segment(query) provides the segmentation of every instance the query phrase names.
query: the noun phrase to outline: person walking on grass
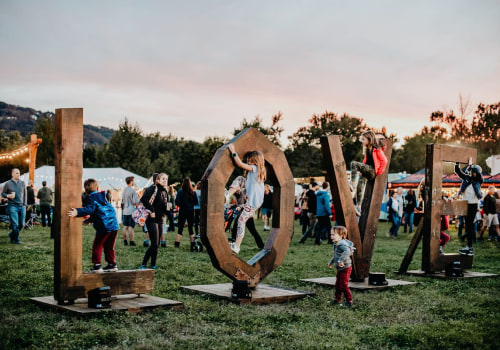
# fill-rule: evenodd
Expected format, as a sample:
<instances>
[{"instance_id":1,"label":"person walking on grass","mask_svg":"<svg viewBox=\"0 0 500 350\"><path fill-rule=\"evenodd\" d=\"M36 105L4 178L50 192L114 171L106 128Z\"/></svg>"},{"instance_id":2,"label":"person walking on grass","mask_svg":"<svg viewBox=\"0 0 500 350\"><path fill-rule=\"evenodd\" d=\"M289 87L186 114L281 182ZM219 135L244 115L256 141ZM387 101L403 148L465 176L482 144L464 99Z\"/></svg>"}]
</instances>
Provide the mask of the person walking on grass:
<instances>
[{"instance_id":1,"label":"person walking on grass","mask_svg":"<svg viewBox=\"0 0 500 350\"><path fill-rule=\"evenodd\" d=\"M176 240L174 244L175 248L179 248L182 237L183 231L186 222L187 220L188 225L188 229L191 245L190 251L194 252L196 248L196 244L194 240L194 233L193 229L194 223L194 208L198 201L196 193L194 191L191 181L192 180L188 177L183 180L181 188L177 194L176 200L176 204L179 208L178 221L178 231Z\"/></svg>"},{"instance_id":2,"label":"person walking on grass","mask_svg":"<svg viewBox=\"0 0 500 350\"><path fill-rule=\"evenodd\" d=\"M40 205L41 221L43 227L47 226L51 227L51 212L52 194L52 190L47 187L47 182L42 180L42 188L38 190L37 197L39 200Z\"/></svg>"},{"instance_id":3,"label":"person walking on grass","mask_svg":"<svg viewBox=\"0 0 500 350\"><path fill-rule=\"evenodd\" d=\"M166 214L167 206L167 194L166 187L168 183L168 176L164 173L154 174L153 176L153 184L145 190L143 195L141 198L141 202L150 213L146 221L145 225L149 234L150 242L151 243L145 253L140 269L146 269L150 259L152 270L157 268L156 260L157 261L158 250L163 229L163 218Z\"/></svg>"},{"instance_id":4,"label":"person walking on grass","mask_svg":"<svg viewBox=\"0 0 500 350\"><path fill-rule=\"evenodd\" d=\"M317 202L317 207L316 211L317 221L315 232L315 245L321 245L321 239L327 238L326 237L331 230L331 225L330 214L331 216L330 201L331 199L328 193L329 183L324 181L321 186L321 190L316 192Z\"/></svg>"},{"instance_id":5,"label":"person walking on grass","mask_svg":"<svg viewBox=\"0 0 500 350\"><path fill-rule=\"evenodd\" d=\"M10 242L12 244L20 244L20 232L24 226L26 214L27 198L27 191L24 182L20 178L20 173L19 169L15 168L11 171L12 178L5 183L2 192L2 198L6 198L8 200L7 207L7 211L9 218L11 230L9 234Z\"/></svg>"},{"instance_id":6,"label":"person walking on grass","mask_svg":"<svg viewBox=\"0 0 500 350\"><path fill-rule=\"evenodd\" d=\"M91 220L96 231L92 249L92 261L93 265L91 272L99 273L100 272L109 272L118 271L115 254L115 244L119 227L115 210L112 205L108 202L105 191L99 192L99 186L97 180L93 179L87 179L84 183L84 187L86 195L83 204L83 208L73 208L68 212L68 216L73 217L82 217L90 215ZM106 267L102 268L101 261L101 256L104 249L105 259L108 263Z\"/></svg>"},{"instance_id":7,"label":"person walking on grass","mask_svg":"<svg viewBox=\"0 0 500 350\"><path fill-rule=\"evenodd\" d=\"M171 186L169 186L167 191L168 193L167 214L167 218L169 222L167 232L175 232L174 215L175 205L176 207L175 200L176 197L174 187L172 184Z\"/></svg>"},{"instance_id":8,"label":"person walking on grass","mask_svg":"<svg viewBox=\"0 0 500 350\"><path fill-rule=\"evenodd\" d=\"M241 245L245 232L246 223L249 218L254 216L255 211L262 205L264 198L264 183L266 179L266 172L265 161L263 153L259 151L253 151L248 154L247 159L247 163L244 163L236 152L233 144L229 144L228 149L230 152L230 156L237 166L245 170L246 182L246 201L237 223L237 233L236 240L230 244L231 249L235 254L239 253Z\"/></svg>"},{"instance_id":9,"label":"person walking on grass","mask_svg":"<svg viewBox=\"0 0 500 350\"><path fill-rule=\"evenodd\" d=\"M312 181L309 188L305 195L307 199L307 217L309 221L309 227L303 234L299 242L301 244L305 243L306 239L310 237L312 232L314 232L317 222L317 218L316 214L317 210L317 202L316 191L318 191L319 187L318 183Z\"/></svg>"},{"instance_id":10,"label":"person walking on grass","mask_svg":"<svg viewBox=\"0 0 500 350\"><path fill-rule=\"evenodd\" d=\"M352 269L352 261L351 257L355 250L353 243L347 239L347 229L343 226L334 226L331 231L331 239L333 243L333 256L328 265L329 270L334 266L337 268L335 287L335 298L330 302L333 304L340 304L343 294L345 298L344 306L352 306L353 300L351 292L348 285Z\"/></svg>"},{"instance_id":11,"label":"person walking on grass","mask_svg":"<svg viewBox=\"0 0 500 350\"><path fill-rule=\"evenodd\" d=\"M487 230L493 230L493 232L490 232L488 240L492 239L494 235L490 234L496 232L496 237L500 236L499 222L497 213L496 212L496 200L495 195L496 189L492 185L488 187L488 192L484 199L483 205L484 215L483 227L480 231L478 239L482 239L483 234Z\"/></svg>"},{"instance_id":12,"label":"person walking on grass","mask_svg":"<svg viewBox=\"0 0 500 350\"><path fill-rule=\"evenodd\" d=\"M123 235L124 245L128 245L127 237L130 242L130 246L136 246L134 239L134 232L135 222L132 217L132 214L139 203L139 198L136 191L134 190L135 182L135 178L132 176L130 176L125 179L127 186L124 190L122 195L123 211Z\"/></svg>"},{"instance_id":13,"label":"person walking on grass","mask_svg":"<svg viewBox=\"0 0 500 350\"><path fill-rule=\"evenodd\" d=\"M265 185L264 190L264 198L263 203L261 208L263 224L264 224L264 231L269 231L270 229L270 220L272 213L273 191L272 193L270 185Z\"/></svg>"},{"instance_id":14,"label":"person walking on grass","mask_svg":"<svg viewBox=\"0 0 500 350\"><path fill-rule=\"evenodd\" d=\"M200 216L201 212L201 181L197 181L194 192L196 196L197 200L197 202L194 206L194 219L193 224L195 232L195 235L199 235Z\"/></svg>"},{"instance_id":15,"label":"person walking on grass","mask_svg":"<svg viewBox=\"0 0 500 350\"><path fill-rule=\"evenodd\" d=\"M407 194L404 198L404 233L408 232L407 231L408 227L410 235L413 231L414 219L414 215L415 209L417 205L416 202L417 202L416 197L414 192L412 189L408 190Z\"/></svg>"}]
</instances>

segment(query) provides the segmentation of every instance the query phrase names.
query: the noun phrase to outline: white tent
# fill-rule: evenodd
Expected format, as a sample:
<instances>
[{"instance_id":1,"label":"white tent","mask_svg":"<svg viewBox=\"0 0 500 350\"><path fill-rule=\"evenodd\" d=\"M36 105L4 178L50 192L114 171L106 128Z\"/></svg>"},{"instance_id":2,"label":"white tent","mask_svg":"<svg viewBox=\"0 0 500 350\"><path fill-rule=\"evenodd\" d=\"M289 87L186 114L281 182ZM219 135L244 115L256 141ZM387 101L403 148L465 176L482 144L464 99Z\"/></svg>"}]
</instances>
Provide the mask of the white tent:
<instances>
[{"instance_id":1,"label":"white tent","mask_svg":"<svg viewBox=\"0 0 500 350\"><path fill-rule=\"evenodd\" d=\"M82 185L82 191L83 189L83 182L85 179L92 178L96 179L99 183L100 190L122 190L126 185L125 178L129 176L134 176L136 187L141 188L145 187L148 183L148 179L138 175L119 167L115 168L83 168ZM55 180L55 166L42 166L42 167L35 169L35 188L40 188L42 185L42 181L47 181L47 186L53 188ZM29 180L29 173L21 174L21 178L27 185Z\"/></svg>"}]
</instances>

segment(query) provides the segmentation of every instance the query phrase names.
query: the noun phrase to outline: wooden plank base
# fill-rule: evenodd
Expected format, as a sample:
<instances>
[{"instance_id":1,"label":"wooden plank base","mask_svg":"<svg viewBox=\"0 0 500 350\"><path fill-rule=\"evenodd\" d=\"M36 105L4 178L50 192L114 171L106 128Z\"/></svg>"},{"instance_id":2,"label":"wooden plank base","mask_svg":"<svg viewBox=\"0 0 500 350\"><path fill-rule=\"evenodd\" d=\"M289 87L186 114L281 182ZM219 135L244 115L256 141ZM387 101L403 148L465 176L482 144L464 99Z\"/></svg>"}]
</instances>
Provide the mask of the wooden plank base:
<instances>
[{"instance_id":1,"label":"wooden plank base","mask_svg":"<svg viewBox=\"0 0 500 350\"><path fill-rule=\"evenodd\" d=\"M430 277L444 279L456 279L471 278L492 277L496 277L500 276L499 274L485 273L468 271L464 271L464 277L450 277L446 276L444 272L432 273L426 273L425 271L419 270L410 270L405 273L405 274L414 276L425 277Z\"/></svg>"},{"instance_id":2,"label":"wooden plank base","mask_svg":"<svg viewBox=\"0 0 500 350\"><path fill-rule=\"evenodd\" d=\"M240 299L232 297L232 283L223 283L221 284L197 285L180 287L183 289L198 293L210 295L239 304L271 304L282 303L304 298L307 296L314 296L315 293L272 286L265 284L259 284L252 292L252 298L248 299L244 298Z\"/></svg>"},{"instance_id":3,"label":"wooden plank base","mask_svg":"<svg viewBox=\"0 0 500 350\"><path fill-rule=\"evenodd\" d=\"M103 309L99 309L89 308L87 304L88 300L85 298L76 299L74 304L70 305L58 305L58 301L52 296L30 298L30 300L36 304L46 307L62 310L81 315L89 315L112 311L125 311L133 313L139 313L144 311L148 311L159 308L178 310L183 310L183 302L166 299L144 294L139 296L136 294L130 294L126 295L112 296L111 308Z\"/></svg>"},{"instance_id":4,"label":"wooden plank base","mask_svg":"<svg viewBox=\"0 0 500 350\"><path fill-rule=\"evenodd\" d=\"M349 288L356 290L383 290L398 286L404 285L408 285L417 284L417 282L413 282L398 280L387 279L388 283L387 285L381 285L377 286L368 284L368 279L366 279L362 282L357 282L349 281ZM332 287L335 285L336 277L320 277L322 278L304 279L299 280L305 282L319 284L319 285Z\"/></svg>"}]
</instances>

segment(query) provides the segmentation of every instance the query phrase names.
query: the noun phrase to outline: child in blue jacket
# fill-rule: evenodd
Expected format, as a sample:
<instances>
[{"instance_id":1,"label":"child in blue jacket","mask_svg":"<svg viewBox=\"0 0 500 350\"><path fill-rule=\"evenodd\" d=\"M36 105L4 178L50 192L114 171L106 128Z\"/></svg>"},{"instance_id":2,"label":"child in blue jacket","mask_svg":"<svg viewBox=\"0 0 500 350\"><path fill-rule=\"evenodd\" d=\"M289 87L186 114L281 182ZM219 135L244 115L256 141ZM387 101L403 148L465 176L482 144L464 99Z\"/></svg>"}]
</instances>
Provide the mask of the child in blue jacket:
<instances>
[{"instance_id":1,"label":"child in blue jacket","mask_svg":"<svg viewBox=\"0 0 500 350\"><path fill-rule=\"evenodd\" d=\"M351 292L348 286L349 281L352 270L352 261L351 257L355 250L353 243L347 239L347 229L343 226L334 226L331 231L331 239L333 242L333 256L328 265L330 269L335 265L337 270L335 288L335 298L332 302L332 304L339 304L343 293L346 301L343 305L346 306L352 306L353 302Z\"/></svg>"},{"instance_id":2,"label":"child in blue jacket","mask_svg":"<svg viewBox=\"0 0 500 350\"><path fill-rule=\"evenodd\" d=\"M84 199L82 208L73 208L67 213L71 217L83 217L89 215L95 229L96 233L92 249L92 260L93 266L90 272L117 271L117 267L114 248L119 228L115 210L107 200L105 191L98 192L99 187L98 182L94 179L87 179L84 183L84 188L87 195ZM105 259L109 264L103 269L101 263L101 256L104 248Z\"/></svg>"}]
</instances>

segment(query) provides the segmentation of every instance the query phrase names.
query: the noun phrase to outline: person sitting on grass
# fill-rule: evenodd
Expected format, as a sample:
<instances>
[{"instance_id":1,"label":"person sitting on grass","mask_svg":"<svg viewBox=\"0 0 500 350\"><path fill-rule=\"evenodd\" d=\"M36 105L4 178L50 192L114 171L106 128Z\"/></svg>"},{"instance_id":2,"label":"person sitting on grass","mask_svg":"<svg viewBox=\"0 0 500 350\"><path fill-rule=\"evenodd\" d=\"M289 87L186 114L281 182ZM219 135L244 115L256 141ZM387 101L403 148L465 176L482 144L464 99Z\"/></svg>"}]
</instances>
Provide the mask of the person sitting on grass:
<instances>
[{"instance_id":1,"label":"person sitting on grass","mask_svg":"<svg viewBox=\"0 0 500 350\"><path fill-rule=\"evenodd\" d=\"M82 208L73 208L68 212L68 216L73 217L83 217L89 215L96 232L92 248L92 260L93 266L90 272L109 272L118 270L115 255L115 244L119 227L114 208L107 200L105 191L99 192L99 186L97 180L93 179L87 179L84 183L84 187L86 195ZM105 259L109 264L103 269L101 263L101 256L104 248Z\"/></svg>"},{"instance_id":2,"label":"person sitting on grass","mask_svg":"<svg viewBox=\"0 0 500 350\"><path fill-rule=\"evenodd\" d=\"M335 299L330 303L335 304L339 304L344 293L345 301L344 306L352 306L353 300L351 292L348 286L349 281L352 270L352 263L351 256L353 255L355 248L352 242L347 239L347 229L343 226L334 226L331 231L331 239L333 243L333 256L328 265L329 270L334 264L337 270L335 288Z\"/></svg>"}]
</instances>

